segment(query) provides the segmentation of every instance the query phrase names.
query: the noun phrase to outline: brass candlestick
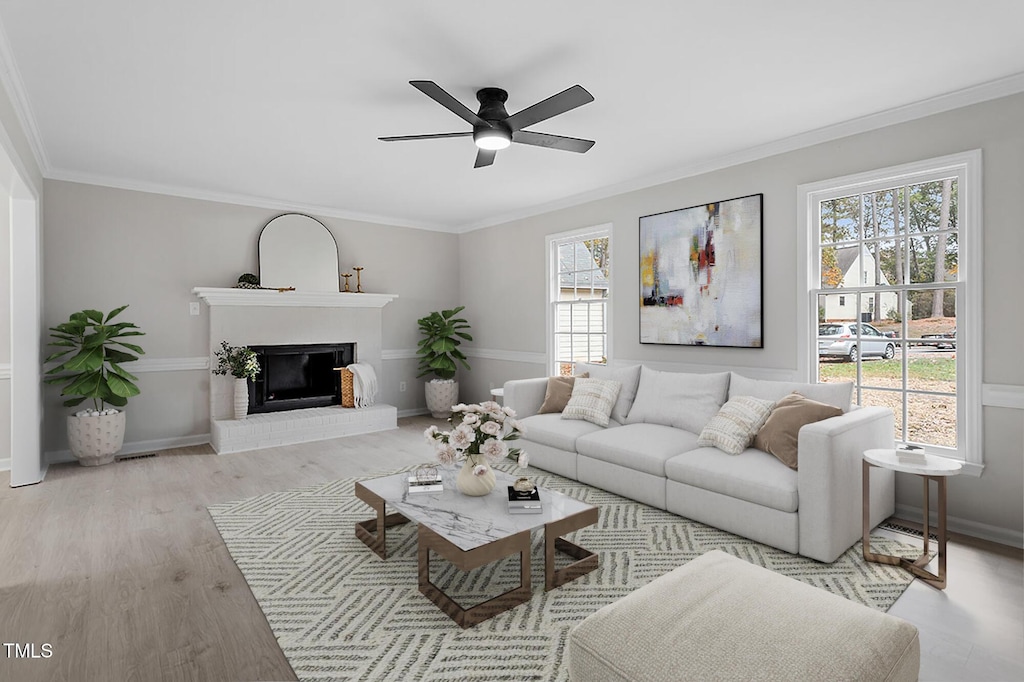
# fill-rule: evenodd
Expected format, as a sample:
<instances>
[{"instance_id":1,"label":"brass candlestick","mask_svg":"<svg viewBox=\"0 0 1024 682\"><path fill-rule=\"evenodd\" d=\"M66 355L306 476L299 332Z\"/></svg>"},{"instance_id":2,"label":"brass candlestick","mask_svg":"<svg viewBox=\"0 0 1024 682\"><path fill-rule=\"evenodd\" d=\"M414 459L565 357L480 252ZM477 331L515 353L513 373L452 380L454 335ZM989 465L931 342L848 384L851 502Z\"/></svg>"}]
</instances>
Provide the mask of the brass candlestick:
<instances>
[{"instance_id":1,"label":"brass candlestick","mask_svg":"<svg viewBox=\"0 0 1024 682\"><path fill-rule=\"evenodd\" d=\"M353 273L343 273L341 276L345 279L344 288L343 292L350 292L350 288L349 281Z\"/></svg>"},{"instance_id":2,"label":"brass candlestick","mask_svg":"<svg viewBox=\"0 0 1024 682\"><path fill-rule=\"evenodd\" d=\"M356 293L363 293L361 286L361 271L365 268L357 266L352 269L356 271L357 282L357 286Z\"/></svg>"}]
</instances>

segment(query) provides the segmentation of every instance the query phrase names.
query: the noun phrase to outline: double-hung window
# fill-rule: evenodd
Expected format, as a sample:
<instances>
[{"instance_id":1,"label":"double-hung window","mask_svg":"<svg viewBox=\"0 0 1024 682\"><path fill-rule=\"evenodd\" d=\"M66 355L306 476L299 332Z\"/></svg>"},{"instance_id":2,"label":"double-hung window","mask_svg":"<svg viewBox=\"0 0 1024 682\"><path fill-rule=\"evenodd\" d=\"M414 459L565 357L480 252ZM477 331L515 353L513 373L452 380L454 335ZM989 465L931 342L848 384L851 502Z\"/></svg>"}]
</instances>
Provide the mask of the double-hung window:
<instances>
[{"instance_id":1,"label":"double-hung window","mask_svg":"<svg viewBox=\"0 0 1024 682\"><path fill-rule=\"evenodd\" d=\"M551 373L558 375L572 375L576 363L606 363L609 355L609 306L611 287L610 267L611 251L611 226L607 225L554 235L547 237L549 263L548 292L549 307L548 318L548 356Z\"/></svg>"},{"instance_id":2,"label":"double-hung window","mask_svg":"<svg viewBox=\"0 0 1024 682\"><path fill-rule=\"evenodd\" d=\"M808 304L803 324L808 375L820 382L852 381L855 404L890 407L895 415L894 443L924 447L926 451L964 461L975 473L981 463L981 239L981 152L973 152L802 186L799 192L801 211L806 210Z\"/></svg>"}]
</instances>

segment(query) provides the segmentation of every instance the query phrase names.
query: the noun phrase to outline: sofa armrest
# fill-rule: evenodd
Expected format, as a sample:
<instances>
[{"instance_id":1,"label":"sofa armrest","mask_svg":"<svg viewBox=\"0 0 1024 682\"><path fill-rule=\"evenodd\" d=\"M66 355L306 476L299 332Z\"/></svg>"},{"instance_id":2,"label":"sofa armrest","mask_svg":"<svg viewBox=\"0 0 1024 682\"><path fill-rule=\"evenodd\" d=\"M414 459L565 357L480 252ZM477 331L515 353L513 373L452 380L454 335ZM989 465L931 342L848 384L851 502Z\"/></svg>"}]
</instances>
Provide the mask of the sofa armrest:
<instances>
[{"instance_id":1,"label":"sofa armrest","mask_svg":"<svg viewBox=\"0 0 1024 682\"><path fill-rule=\"evenodd\" d=\"M543 404L547 387L548 377L506 381L504 385L504 405L509 407L516 412L517 418L521 419L536 414Z\"/></svg>"},{"instance_id":2,"label":"sofa armrest","mask_svg":"<svg viewBox=\"0 0 1024 682\"><path fill-rule=\"evenodd\" d=\"M863 451L872 448L894 448L894 415L890 409L881 407L863 407L842 415L804 426L798 434L799 467L798 472L799 553L822 562L833 562L862 536L862 471ZM895 507L894 472L873 467L871 483L871 522L873 526L893 514Z\"/></svg>"}]
</instances>

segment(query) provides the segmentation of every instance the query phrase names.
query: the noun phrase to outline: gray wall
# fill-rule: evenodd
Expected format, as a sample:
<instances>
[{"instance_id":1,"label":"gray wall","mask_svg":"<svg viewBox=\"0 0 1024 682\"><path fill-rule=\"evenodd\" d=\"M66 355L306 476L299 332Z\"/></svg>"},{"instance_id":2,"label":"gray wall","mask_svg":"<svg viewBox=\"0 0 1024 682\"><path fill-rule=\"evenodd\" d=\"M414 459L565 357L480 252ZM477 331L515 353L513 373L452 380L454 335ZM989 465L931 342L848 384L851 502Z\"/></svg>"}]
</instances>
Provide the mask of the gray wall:
<instances>
[{"instance_id":1,"label":"gray wall","mask_svg":"<svg viewBox=\"0 0 1024 682\"><path fill-rule=\"evenodd\" d=\"M546 367L533 361L545 352L545 235L612 222L612 361L641 361L667 369L718 366L768 378L797 371L796 347L793 337L804 296L797 278L797 185L978 148L984 156L984 382L1024 386L1024 365L1020 354L1024 325L1019 296L1019 266L1024 247L1020 198L1024 176L1024 95L1016 95L833 141L657 186L627 193L461 235L460 240L461 299L477 332L476 346L482 349L467 380L465 399L483 399L490 385L501 385L506 379L547 373ZM755 193L764 193L765 339L764 350L640 345L638 338L638 220L639 216ZM959 476L950 482L949 513L969 526L979 523L982 531L1007 531L1019 538L1024 522L1024 411L988 406L984 408L985 470L981 477ZM915 508L921 504L919 478L900 476L897 503ZM527 361L509 361L525 355Z\"/></svg>"},{"instance_id":2,"label":"gray wall","mask_svg":"<svg viewBox=\"0 0 1024 682\"><path fill-rule=\"evenodd\" d=\"M198 300L190 293L194 286L231 287L242 272L258 273L257 245L259 232L279 211L66 182L47 180L45 185L44 278L44 323L49 328L84 307L107 310L128 303L122 317L139 325L148 334L140 339L148 361L207 357L209 339L209 310L204 304L199 317L189 316L188 302ZM318 216L332 232L338 244L342 271L361 264L364 291L399 295L383 309L384 364L381 378L381 400L407 412L425 407L421 382L415 378L415 360L405 359L418 342L416 320L430 311L452 305L458 293L457 235ZM139 377L142 394L130 401L126 443L162 443L209 432L209 372L204 370L134 371ZM47 387L45 451L52 452L66 449L63 417L69 410L60 404L57 387ZM409 383L405 394L398 391L400 381Z\"/></svg>"}]
</instances>

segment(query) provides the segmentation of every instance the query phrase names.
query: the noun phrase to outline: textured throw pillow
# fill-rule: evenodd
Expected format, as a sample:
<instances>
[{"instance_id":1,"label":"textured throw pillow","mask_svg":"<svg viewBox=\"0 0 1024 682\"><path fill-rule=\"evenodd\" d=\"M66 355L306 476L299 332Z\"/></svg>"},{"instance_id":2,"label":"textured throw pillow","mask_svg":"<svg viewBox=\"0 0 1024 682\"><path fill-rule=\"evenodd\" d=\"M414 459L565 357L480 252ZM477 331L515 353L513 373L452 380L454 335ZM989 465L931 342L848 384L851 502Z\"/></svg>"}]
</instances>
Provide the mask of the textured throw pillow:
<instances>
[{"instance_id":1,"label":"textured throw pillow","mask_svg":"<svg viewBox=\"0 0 1024 682\"><path fill-rule=\"evenodd\" d=\"M638 364L625 367L618 367L614 368L607 365L584 363L579 363L574 367L579 371L588 371L591 378L621 382L621 387L615 406L612 411L610 418L622 424L626 423L626 419L635 398L642 366Z\"/></svg>"},{"instance_id":2,"label":"textured throw pillow","mask_svg":"<svg viewBox=\"0 0 1024 682\"><path fill-rule=\"evenodd\" d=\"M850 411L853 383L847 382L813 384L752 379L732 372L729 388L729 398L737 396L750 396L762 399L777 401L794 392L798 393L809 399L837 407L845 412Z\"/></svg>"},{"instance_id":3,"label":"textured throw pillow","mask_svg":"<svg viewBox=\"0 0 1024 682\"><path fill-rule=\"evenodd\" d=\"M627 423L653 423L682 429L698 435L726 401L730 373L693 374L652 370L644 366L641 371L637 394L628 415Z\"/></svg>"},{"instance_id":4,"label":"textured throw pillow","mask_svg":"<svg viewBox=\"0 0 1024 682\"><path fill-rule=\"evenodd\" d=\"M765 451L775 456L794 471L798 468L798 435L800 428L805 425L843 414L839 408L812 400L794 392L778 402L767 420L755 437L753 444L755 448Z\"/></svg>"},{"instance_id":5,"label":"textured throw pillow","mask_svg":"<svg viewBox=\"0 0 1024 682\"><path fill-rule=\"evenodd\" d=\"M749 447L754 438L771 414L776 402L747 396L739 396L729 400L705 426L699 436L697 443L699 447L713 446L731 455L738 455Z\"/></svg>"},{"instance_id":6,"label":"textured throw pillow","mask_svg":"<svg viewBox=\"0 0 1024 682\"><path fill-rule=\"evenodd\" d=\"M574 376L559 376L549 377L543 404L537 414L554 413L559 413L563 411L571 396L575 380L578 378L585 378L589 376L585 373Z\"/></svg>"},{"instance_id":7,"label":"textured throw pillow","mask_svg":"<svg viewBox=\"0 0 1024 682\"><path fill-rule=\"evenodd\" d=\"M562 413L562 419L570 419L583 420L602 426L608 426L610 415L615 404L621 387L620 382L616 381L587 378L580 378L575 381L571 396Z\"/></svg>"}]
</instances>

